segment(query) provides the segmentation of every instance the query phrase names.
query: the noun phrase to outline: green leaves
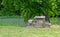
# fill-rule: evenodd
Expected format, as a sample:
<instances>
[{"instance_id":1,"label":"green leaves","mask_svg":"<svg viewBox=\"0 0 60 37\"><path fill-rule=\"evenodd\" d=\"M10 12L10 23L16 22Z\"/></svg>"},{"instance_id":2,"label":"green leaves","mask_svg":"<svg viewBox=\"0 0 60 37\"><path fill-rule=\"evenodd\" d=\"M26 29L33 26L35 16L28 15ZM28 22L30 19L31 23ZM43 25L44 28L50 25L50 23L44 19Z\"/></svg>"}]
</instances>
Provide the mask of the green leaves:
<instances>
[{"instance_id":1,"label":"green leaves","mask_svg":"<svg viewBox=\"0 0 60 37\"><path fill-rule=\"evenodd\" d=\"M1 1L0 4L1 10L0 11L0 15L3 16L3 15L6 16L13 16L14 14L14 16L18 15L21 16L19 15L20 13L22 17L23 16L25 20L27 20L33 18L35 16L36 16L40 15L38 16L43 15L44 12L48 14L50 16L60 15L59 12L60 14L60 5L59 7L60 2L55 0L0 0Z\"/></svg>"},{"instance_id":2,"label":"green leaves","mask_svg":"<svg viewBox=\"0 0 60 37\"><path fill-rule=\"evenodd\" d=\"M24 3L28 5L23 5L26 7L23 8L22 15L23 13L22 17L23 15L26 20L27 20L34 17L34 16L43 15L44 12L48 15L53 17L59 13L56 13L57 9L56 11L57 6L56 2L57 4L56 0L34 0L30 1L28 4L28 2Z\"/></svg>"}]
</instances>

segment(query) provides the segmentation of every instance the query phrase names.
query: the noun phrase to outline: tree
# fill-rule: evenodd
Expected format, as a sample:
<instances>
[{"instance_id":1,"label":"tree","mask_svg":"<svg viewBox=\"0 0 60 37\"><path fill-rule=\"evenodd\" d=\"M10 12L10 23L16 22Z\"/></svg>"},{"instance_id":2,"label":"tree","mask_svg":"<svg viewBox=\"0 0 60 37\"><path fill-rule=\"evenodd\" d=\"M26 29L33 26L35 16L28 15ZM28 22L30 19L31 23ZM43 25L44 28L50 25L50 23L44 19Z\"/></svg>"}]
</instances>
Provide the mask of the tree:
<instances>
[{"instance_id":1,"label":"tree","mask_svg":"<svg viewBox=\"0 0 60 37\"><path fill-rule=\"evenodd\" d=\"M43 0L38 0L39 2L34 1L30 1L31 4L28 3L28 4L25 8L22 13L22 17L23 15L26 21L27 20L34 17L35 16L39 15L43 15L43 13L46 17L46 21L49 21L50 22L47 14L49 10L53 12L52 8L51 7L50 1L48 0L47 1ZM26 2L25 4L27 4ZM28 12L29 12L29 13L28 14Z\"/></svg>"},{"instance_id":2,"label":"tree","mask_svg":"<svg viewBox=\"0 0 60 37\"><path fill-rule=\"evenodd\" d=\"M54 17L56 14L58 16L60 12L60 8L59 4L60 2L55 0L0 0L0 16L16 16L16 15L20 16L20 15L24 17L25 20L27 20L34 17L40 15L38 16L44 15L48 17L52 17L50 16ZM47 18L46 17L46 19L47 19Z\"/></svg>"}]
</instances>

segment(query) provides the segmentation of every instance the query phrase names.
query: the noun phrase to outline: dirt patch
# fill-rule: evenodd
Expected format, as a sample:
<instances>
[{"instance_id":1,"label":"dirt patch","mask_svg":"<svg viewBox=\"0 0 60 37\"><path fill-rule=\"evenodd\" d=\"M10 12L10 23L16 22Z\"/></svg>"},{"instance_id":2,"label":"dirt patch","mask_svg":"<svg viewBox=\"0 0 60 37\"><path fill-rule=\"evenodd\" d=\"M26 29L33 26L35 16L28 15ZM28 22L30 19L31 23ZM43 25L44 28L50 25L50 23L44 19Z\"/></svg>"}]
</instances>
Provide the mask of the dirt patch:
<instances>
[{"instance_id":1,"label":"dirt patch","mask_svg":"<svg viewBox=\"0 0 60 37\"><path fill-rule=\"evenodd\" d=\"M50 28L60 28L60 25L51 25Z\"/></svg>"},{"instance_id":2,"label":"dirt patch","mask_svg":"<svg viewBox=\"0 0 60 37\"><path fill-rule=\"evenodd\" d=\"M51 25L50 28L60 28L60 25ZM34 28L34 26L27 26L27 28ZM38 28L39 28L39 27L38 26ZM47 26L47 28L48 28L48 27Z\"/></svg>"}]
</instances>

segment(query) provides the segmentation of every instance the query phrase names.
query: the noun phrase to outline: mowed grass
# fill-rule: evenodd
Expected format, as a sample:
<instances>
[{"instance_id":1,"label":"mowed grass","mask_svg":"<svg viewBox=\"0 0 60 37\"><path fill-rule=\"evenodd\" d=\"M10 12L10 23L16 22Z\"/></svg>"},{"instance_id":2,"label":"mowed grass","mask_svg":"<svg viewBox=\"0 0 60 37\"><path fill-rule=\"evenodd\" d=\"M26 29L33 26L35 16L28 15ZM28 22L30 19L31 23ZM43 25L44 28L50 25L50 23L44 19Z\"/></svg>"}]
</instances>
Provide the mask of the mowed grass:
<instances>
[{"instance_id":1,"label":"mowed grass","mask_svg":"<svg viewBox=\"0 0 60 37\"><path fill-rule=\"evenodd\" d=\"M0 37L60 37L60 28L27 28L23 27L11 26L0 26Z\"/></svg>"}]
</instances>

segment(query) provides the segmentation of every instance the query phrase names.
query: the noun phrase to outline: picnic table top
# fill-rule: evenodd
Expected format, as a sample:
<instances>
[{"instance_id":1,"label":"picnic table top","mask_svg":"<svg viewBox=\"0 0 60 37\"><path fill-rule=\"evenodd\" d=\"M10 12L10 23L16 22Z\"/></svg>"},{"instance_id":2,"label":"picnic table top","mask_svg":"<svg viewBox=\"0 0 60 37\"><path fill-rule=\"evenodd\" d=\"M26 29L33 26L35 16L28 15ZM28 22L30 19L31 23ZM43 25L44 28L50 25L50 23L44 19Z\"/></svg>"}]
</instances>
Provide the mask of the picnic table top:
<instances>
[{"instance_id":1,"label":"picnic table top","mask_svg":"<svg viewBox=\"0 0 60 37\"><path fill-rule=\"evenodd\" d=\"M41 18L45 18L45 16L35 16L34 18L38 19Z\"/></svg>"}]
</instances>

